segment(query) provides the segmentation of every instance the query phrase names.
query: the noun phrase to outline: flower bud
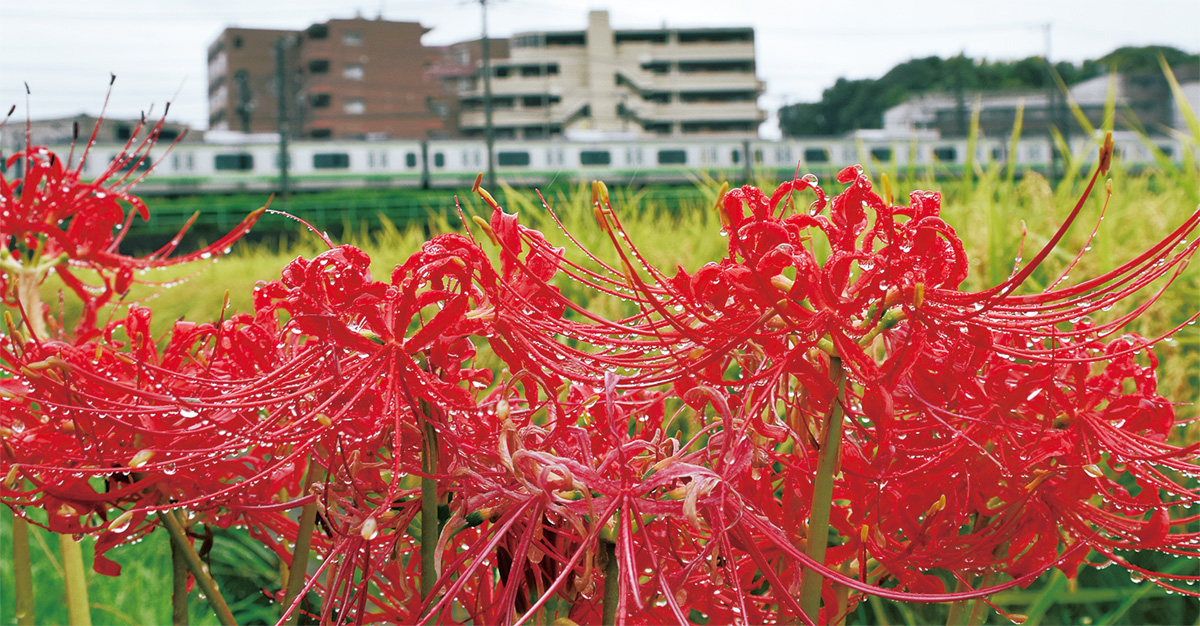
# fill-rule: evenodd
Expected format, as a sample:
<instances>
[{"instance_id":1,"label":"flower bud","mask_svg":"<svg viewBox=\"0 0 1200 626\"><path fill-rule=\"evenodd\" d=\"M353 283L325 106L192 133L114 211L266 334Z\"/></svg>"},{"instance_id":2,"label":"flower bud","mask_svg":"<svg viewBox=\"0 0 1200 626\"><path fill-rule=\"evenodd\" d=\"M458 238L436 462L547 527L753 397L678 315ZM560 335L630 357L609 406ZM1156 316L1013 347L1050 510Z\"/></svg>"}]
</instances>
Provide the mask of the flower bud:
<instances>
[{"instance_id":1,"label":"flower bud","mask_svg":"<svg viewBox=\"0 0 1200 626\"><path fill-rule=\"evenodd\" d=\"M134 512L133 510L127 510L117 517L108 525L108 529L113 532L121 532L127 529L133 516Z\"/></svg>"},{"instance_id":2,"label":"flower bud","mask_svg":"<svg viewBox=\"0 0 1200 626\"><path fill-rule=\"evenodd\" d=\"M378 521L373 517L369 517L362 523L361 534L362 538L369 541L378 536Z\"/></svg>"},{"instance_id":3,"label":"flower bud","mask_svg":"<svg viewBox=\"0 0 1200 626\"><path fill-rule=\"evenodd\" d=\"M12 489L16 484L19 479L19 466L14 464L10 469L4 480L4 486L7 488Z\"/></svg>"},{"instance_id":4,"label":"flower bud","mask_svg":"<svg viewBox=\"0 0 1200 626\"><path fill-rule=\"evenodd\" d=\"M138 468L147 464L155 455L155 451L147 449L143 449L135 454L129 462L129 468Z\"/></svg>"}]
</instances>

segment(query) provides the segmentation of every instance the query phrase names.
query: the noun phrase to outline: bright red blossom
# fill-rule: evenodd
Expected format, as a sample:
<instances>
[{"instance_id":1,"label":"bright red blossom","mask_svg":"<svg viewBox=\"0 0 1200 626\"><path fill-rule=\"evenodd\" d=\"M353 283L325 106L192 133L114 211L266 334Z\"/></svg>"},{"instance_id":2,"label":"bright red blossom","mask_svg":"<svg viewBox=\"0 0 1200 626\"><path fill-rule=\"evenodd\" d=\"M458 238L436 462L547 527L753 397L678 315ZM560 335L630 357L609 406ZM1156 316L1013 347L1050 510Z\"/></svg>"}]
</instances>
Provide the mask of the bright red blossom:
<instances>
[{"instance_id":1,"label":"bright red blossom","mask_svg":"<svg viewBox=\"0 0 1200 626\"><path fill-rule=\"evenodd\" d=\"M618 623L687 623L692 610L720 623L812 622L801 606L805 577L821 576L822 623L852 610L864 594L926 602L977 597L1029 581L1053 566L1074 577L1092 551L1132 568L1116 551L1140 547L1195 557L1197 536L1181 530L1200 495L1178 475L1194 475L1197 446L1173 445L1174 411L1157 390L1153 341L1120 332L1157 294L1108 323L1086 317L1176 273L1197 249L1185 242L1200 213L1134 260L1097 279L1026 295L1017 294L1079 213L1083 199L1048 244L1001 285L976 293L962 291L968 258L954 229L940 217L940 195L915 191L903 207L880 198L860 169L846 168L837 179L848 188L829 199L812 176L786 182L770 195L748 186L725 193L718 205L730 236L727 256L690 271L661 272L628 241L601 185L596 188L595 213L621 263L577 262L481 192L494 213L476 222L499 253L499 269L470 236L437 236L382 281L372 278L366 253L347 245L287 265L280 279L256 287L255 312L206 326L181 321L165 344L147 335L148 311L138 308L81 341L40 341L10 333L0 346L9 373L4 461L29 482L1 492L9 506L68 506L60 523L78 531L122 533L78 520L184 504L292 541L298 528L279 511L315 497L323 530L314 547L326 558L307 585L323 590L322 620L429 622L598 621L606 585L614 575ZM636 303L638 313L623 319L603 319L565 298L554 282L565 280ZM413 537L430 519L421 511L421 479L437 484L436 573L425 571ZM828 522L836 538L821 562L808 556L825 482L832 491ZM100 495L72 473L121 475L119 487ZM498 376L474 362L484 343L508 368ZM309 458L325 477L304 494L298 481ZM974 589L988 572L1011 576L1005 585ZM1161 586L1198 577L1148 573ZM808 207L795 208L793 195L813 192ZM433 591L416 601L423 578Z\"/></svg>"}]
</instances>

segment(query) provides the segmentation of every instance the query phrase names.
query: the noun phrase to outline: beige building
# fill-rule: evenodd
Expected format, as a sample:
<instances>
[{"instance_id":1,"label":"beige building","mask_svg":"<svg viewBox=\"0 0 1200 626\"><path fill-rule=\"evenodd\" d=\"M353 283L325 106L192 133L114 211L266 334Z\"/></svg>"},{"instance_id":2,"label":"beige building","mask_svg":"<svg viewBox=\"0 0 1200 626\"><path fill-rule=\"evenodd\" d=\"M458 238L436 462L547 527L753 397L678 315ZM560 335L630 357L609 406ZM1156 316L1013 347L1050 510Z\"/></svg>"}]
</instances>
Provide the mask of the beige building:
<instances>
[{"instance_id":1,"label":"beige building","mask_svg":"<svg viewBox=\"0 0 1200 626\"><path fill-rule=\"evenodd\" d=\"M527 139L565 135L569 137L682 137L700 135L754 137L767 114L756 103L766 86L756 76L753 28L612 30L607 11L592 11L585 31L518 33L509 42L509 57L492 63L493 125L497 139ZM461 132L467 137L484 135L483 81L477 81L462 94Z\"/></svg>"}]
</instances>

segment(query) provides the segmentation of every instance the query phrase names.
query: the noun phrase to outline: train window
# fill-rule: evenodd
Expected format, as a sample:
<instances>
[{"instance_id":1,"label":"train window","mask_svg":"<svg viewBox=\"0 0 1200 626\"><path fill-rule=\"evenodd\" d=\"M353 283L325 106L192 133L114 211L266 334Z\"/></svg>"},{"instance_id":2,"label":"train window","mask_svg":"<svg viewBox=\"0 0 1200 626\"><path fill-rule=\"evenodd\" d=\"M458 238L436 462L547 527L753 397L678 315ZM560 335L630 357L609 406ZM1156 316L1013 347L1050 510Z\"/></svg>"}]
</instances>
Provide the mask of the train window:
<instances>
[{"instance_id":1,"label":"train window","mask_svg":"<svg viewBox=\"0 0 1200 626\"><path fill-rule=\"evenodd\" d=\"M875 160L882 162L890 162L892 158L892 148L881 147L879 148L872 148L870 151L870 157Z\"/></svg>"},{"instance_id":2,"label":"train window","mask_svg":"<svg viewBox=\"0 0 1200 626\"><path fill-rule=\"evenodd\" d=\"M131 156L124 162L120 164L120 171L125 172L131 171L135 169L138 171L148 171L152 163L152 159L148 155L142 156ZM118 160L114 157L114 161Z\"/></svg>"},{"instance_id":3,"label":"train window","mask_svg":"<svg viewBox=\"0 0 1200 626\"><path fill-rule=\"evenodd\" d=\"M731 162L736 165L740 162L741 158L741 151L737 149L731 150Z\"/></svg>"},{"instance_id":4,"label":"train window","mask_svg":"<svg viewBox=\"0 0 1200 626\"><path fill-rule=\"evenodd\" d=\"M942 162L955 162L957 159L957 152L955 147L951 146L934 147L933 155L936 160Z\"/></svg>"},{"instance_id":5,"label":"train window","mask_svg":"<svg viewBox=\"0 0 1200 626\"><path fill-rule=\"evenodd\" d=\"M380 151L378 160L381 167L387 167L388 163L387 151Z\"/></svg>"},{"instance_id":6,"label":"train window","mask_svg":"<svg viewBox=\"0 0 1200 626\"><path fill-rule=\"evenodd\" d=\"M658 150L657 156L658 164L662 165L671 164L686 164L687 160L687 154L685 150L679 149Z\"/></svg>"},{"instance_id":7,"label":"train window","mask_svg":"<svg viewBox=\"0 0 1200 626\"><path fill-rule=\"evenodd\" d=\"M1174 150L1173 146L1169 145L1161 145L1157 146L1164 156L1168 158L1174 158Z\"/></svg>"},{"instance_id":8,"label":"train window","mask_svg":"<svg viewBox=\"0 0 1200 626\"><path fill-rule=\"evenodd\" d=\"M1000 147L993 147L991 151L991 159L994 161L999 161L1004 160L1004 149Z\"/></svg>"},{"instance_id":9,"label":"train window","mask_svg":"<svg viewBox=\"0 0 1200 626\"><path fill-rule=\"evenodd\" d=\"M415 153L410 152L405 155L405 163L407 167L412 168L417 167L417 157Z\"/></svg>"},{"instance_id":10,"label":"train window","mask_svg":"<svg viewBox=\"0 0 1200 626\"><path fill-rule=\"evenodd\" d=\"M237 154L221 154L216 156L214 164L216 170L221 171L245 171L252 170L254 166L252 155L243 153Z\"/></svg>"},{"instance_id":11,"label":"train window","mask_svg":"<svg viewBox=\"0 0 1200 626\"><path fill-rule=\"evenodd\" d=\"M348 153L318 153L313 155L313 167L316 169L346 169L350 167L350 161Z\"/></svg>"},{"instance_id":12,"label":"train window","mask_svg":"<svg viewBox=\"0 0 1200 626\"><path fill-rule=\"evenodd\" d=\"M580 152L580 165L609 165L611 162L611 155L609 151L605 150L584 150Z\"/></svg>"},{"instance_id":13,"label":"train window","mask_svg":"<svg viewBox=\"0 0 1200 626\"><path fill-rule=\"evenodd\" d=\"M826 163L830 161L830 155L828 150L823 148L808 148L804 150L804 161L807 163Z\"/></svg>"},{"instance_id":14,"label":"train window","mask_svg":"<svg viewBox=\"0 0 1200 626\"><path fill-rule=\"evenodd\" d=\"M497 166L526 166L530 165L530 153L523 151L502 151L497 154Z\"/></svg>"},{"instance_id":15,"label":"train window","mask_svg":"<svg viewBox=\"0 0 1200 626\"><path fill-rule=\"evenodd\" d=\"M445 167L445 157L443 153L439 152L434 154L434 167Z\"/></svg>"}]
</instances>

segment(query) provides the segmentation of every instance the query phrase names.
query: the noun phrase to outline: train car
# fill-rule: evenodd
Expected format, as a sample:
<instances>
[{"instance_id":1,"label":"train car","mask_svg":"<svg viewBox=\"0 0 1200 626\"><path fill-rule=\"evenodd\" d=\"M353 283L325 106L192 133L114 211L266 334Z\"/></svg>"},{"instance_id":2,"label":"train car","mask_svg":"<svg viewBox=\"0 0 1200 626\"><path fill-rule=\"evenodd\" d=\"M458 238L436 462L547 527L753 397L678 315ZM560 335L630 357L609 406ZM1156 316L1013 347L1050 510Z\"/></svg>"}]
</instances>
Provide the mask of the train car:
<instances>
[{"instance_id":1,"label":"train car","mask_svg":"<svg viewBox=\"0 0 1200 626\"><path fill-rule=\"evenodd\" d=\"M938 176L959 174L969 161L982 166L1012 161L1017 170L1045 170L1053 158L1052 143L1047 137L1024 137L1013 146L1008 139L983 137L975 140L973 156L966 138L891 138L866 135L858 138L815 138L772 141L727 139L569 140L498 141L494 144L496 177L507 184L520 186L568 183L598 179L620 184L689 184L705 176L739 182L761 177L777 179L811 171L823 177L847 164L860 163L873 169ZM289 188L298 192L345 188L463 188L487 169L487 150L483 141L448 139L444 140L330 141L296 141L288 146ZM139 193L180 195L200 193L271 192L280 187L280 150L273 136L233 136L214 141L154 146L150 159L125 164L146 177L139 186ZM1117 158L1132 166L1182 158L1183 142L1173 137L1150 138L1123 131L1115 136ZM114 160L123 158L124 145L104 144L94 146L82 174L93 177ZM1094 160L1097 143L1089 137L1073 137L1072 153L1083 164Z\"/></svg>"}]
</instances>

